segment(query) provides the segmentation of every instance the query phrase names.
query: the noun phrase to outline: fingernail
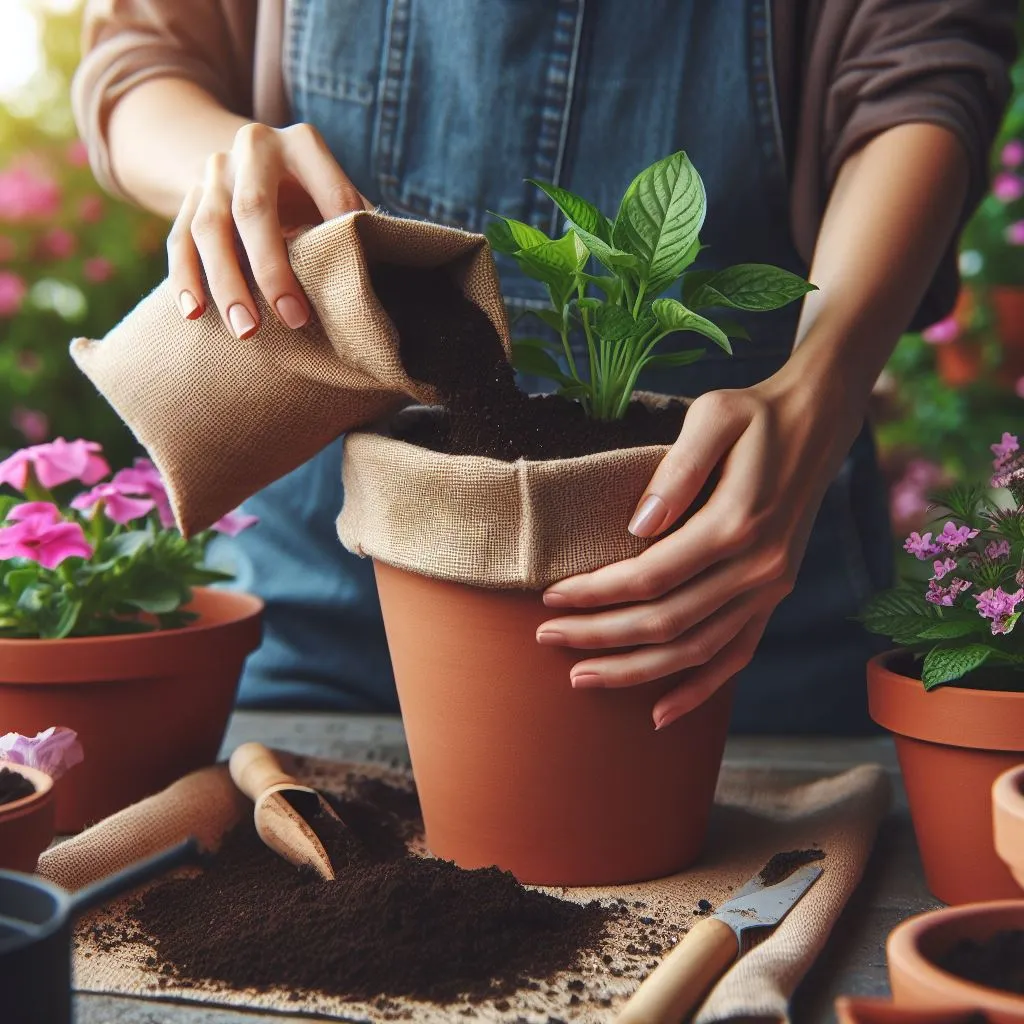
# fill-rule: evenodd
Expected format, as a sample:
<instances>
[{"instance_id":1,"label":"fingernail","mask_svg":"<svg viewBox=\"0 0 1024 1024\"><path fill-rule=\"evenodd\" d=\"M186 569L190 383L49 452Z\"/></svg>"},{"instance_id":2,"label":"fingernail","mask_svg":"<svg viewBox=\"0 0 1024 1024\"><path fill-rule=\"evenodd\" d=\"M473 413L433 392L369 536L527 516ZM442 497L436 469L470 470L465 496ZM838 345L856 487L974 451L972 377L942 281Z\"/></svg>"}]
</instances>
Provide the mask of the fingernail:
<instances>
[{"instance_id":1,"label":"fingernail","mask_svg":"<svg viewBox=\"0 0 1024 1024\"><path fill-rule=\"evenodd\" d=\"M238 338L244 340L256 331L256 324L250 312L241 303L235 303L228 310L228 320L233 331Z\"/></svg>"},{"instance_id":2,"label":"fingernail","mask_svg":"<svg viewBox=\"0 0 1024 1024\"><path fill-rule=\"evenodd\" d=\"M199 303L191 292L187 290L180 291L179 300L180 307L185 318L190 320L195 319L202 313L202 308Z\"/></svg>"},{"instance_id":3,"label":"fingernail","mask_svg":"<svg viewBox=\"0 0 1024 1024\"><path fill-rule=\"evenodd\" d=\"M666 712L654 716L654 725L655 731L659 731L673 723L678 716L675 715L670 712Z\"/></svg>"},{"instance_id":4,"label":"fingernail","mask_svg":"<svg viewBox=\"0 0 1024 1024\"><path fill-rule=\"evenodd\" d=\"M579 673L570 675L571 685L575 688L591 688L600 687L604 685L600 675L593 673Z\"/></svg>"},{"instance_id":5,"label":"fingernail","mask_svg":"<svg viewBox=\"0 0 1024 1024\"><path fill-rule=\"evenodd\" d=\"M275 305L275 310L283 322L291 329L297 329L305 325L308 320L308 314L302 303L292 295L285 295L278 299Z\"/></svg>"},{"instance_id":6,"label":"fingernail","mask_svg":"<svg viewBox=\"0 0 1024 1024\"><path fill-rule=\"evenodd\" d=\"M548 591L543 594L543 602L546 606L555 608L568 607L570 603L566 595L557 591Z\"/></svg>"},{"instance_id":7,"label":"fingernail","mask_svg":"<svg viewBox=\"0 0 1024 1024\"><path fill-rule=\"evenodd\" d=\"M551 630L539 630L536 635L536 639L538 643L552 645L564 644L566 640L565 635L559 631Z\"/></svg>"},{"instance_id":8,"label":"fingernail","mask_svg":"<svg viewBox=\"0 0 1024 1024\"><path fill-rule=\"evenodd\" d=\"M663 500L656 495L648 495L641 503L634 514L628 528L631 533L638 537L648 537L652 535L665 519L668 511L667 506Z\"/></svg>"}]
</instances>

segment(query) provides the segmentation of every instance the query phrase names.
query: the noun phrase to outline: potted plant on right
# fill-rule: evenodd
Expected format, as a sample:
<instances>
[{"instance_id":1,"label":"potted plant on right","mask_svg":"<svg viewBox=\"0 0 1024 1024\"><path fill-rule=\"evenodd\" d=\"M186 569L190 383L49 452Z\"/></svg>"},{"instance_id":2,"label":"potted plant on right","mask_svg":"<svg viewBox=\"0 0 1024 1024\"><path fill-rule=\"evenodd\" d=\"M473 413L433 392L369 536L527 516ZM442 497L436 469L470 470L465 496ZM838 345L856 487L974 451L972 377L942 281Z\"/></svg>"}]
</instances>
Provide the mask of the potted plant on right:
<instances>
[{"instance_id":1,"label":"potted plant on right","mask_svg":"<svg viewBox=\"0 0 1024 1024\"><path fill-rule=\"evenodd\" d=\"M1005 432L993 448L993 475L986 486L961 485L936 498L938 517L932 530L911 533L904 545L914 567L898 587L877 596L867 607L863 621L868 630L890 637L900 649L872 660L868 666L869 709L874 720L893 733L929 889L947 904L1019 897L1019 888L994 850L991 790L997 776L1021 762L1024 749L1024 628L1017 625L1024 608L1024 458L1017 437ZM1009 502L998 502L992 490L1008 492Z\"/></svg>"}]
</instances>

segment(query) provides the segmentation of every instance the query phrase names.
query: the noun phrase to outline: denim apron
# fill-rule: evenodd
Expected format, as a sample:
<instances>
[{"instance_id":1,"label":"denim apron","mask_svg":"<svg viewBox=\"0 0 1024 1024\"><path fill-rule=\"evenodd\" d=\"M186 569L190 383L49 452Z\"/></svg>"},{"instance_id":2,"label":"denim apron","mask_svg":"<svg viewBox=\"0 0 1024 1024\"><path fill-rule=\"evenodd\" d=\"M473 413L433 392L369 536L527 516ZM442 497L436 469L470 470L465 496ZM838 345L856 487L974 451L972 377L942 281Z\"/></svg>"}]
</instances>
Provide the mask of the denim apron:
<instances>
[{"instance_id":1,"label":"denim apron","mask_svg":"<svg viewBox=\"0 0 1024 1024\"><path fill-rule=\"evenodd\" d=\"M315 124L361 193L392 213L482 230L492 209L552 232L562 229L551 202L523 179L558 181L613 215L622 192L638 171L676 149L686 149L705 181L709 201L700 266L763 261L807 274L790 240L786 171L774 93L768 0L462 0L288 0L283 64L294 120ZM267 602L265 645L249 661L239 698L243 706L394 710L397 706L371 565L342 550L332 520L342 501L339 441L246 504L262 523L230 543L239 586L259 593ZM824 499L794 591L776 610L754 660L740 677L733 726L736 731L780 733L856 733L867 728L863 663L878 647L851 619L871 592L887 583L890 547L884 493L866 430ZM753 343L740 343L733 359L714 349L701 364L649 373L640 384L650 390L694 396L712 389L748 387L774 373L788 358L799 314L796 306L748 318ZM501 261L502 286L513 315L545 299L541 287ZM535 391L541 382L524 378L523 386Z\"/></svg>"}]
</instances>

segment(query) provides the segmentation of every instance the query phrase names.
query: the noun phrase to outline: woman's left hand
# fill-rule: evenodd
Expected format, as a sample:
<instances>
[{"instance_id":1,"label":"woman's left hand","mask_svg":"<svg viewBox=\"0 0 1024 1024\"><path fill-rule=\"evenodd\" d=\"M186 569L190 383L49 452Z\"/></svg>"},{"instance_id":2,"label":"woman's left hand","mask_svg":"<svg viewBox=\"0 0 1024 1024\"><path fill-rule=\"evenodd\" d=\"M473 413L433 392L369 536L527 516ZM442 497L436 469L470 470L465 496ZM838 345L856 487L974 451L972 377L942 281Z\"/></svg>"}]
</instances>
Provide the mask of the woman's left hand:
<instances>
[{"instance_id":1,"label":"woman's left hand","mask_svg":"<svg viewBox=\"0 0 1024 1024\"><path fill-rule=\"evenodd\" d=\"M692 505L717 467L722 473L708 501L682 525L637 556L560 582L545 590L544 601L549 608L574 613L547 621L538 628L537 642L590 650L635 648L627 651L588 658L574 665L570 676L574 687L616 687L637 685L687 669L685 681L658 701L652 713L658 729L691 710L750 661L775 606L792 590L817 511L859 425L840 423L835 405L806 376L800 381L789 366L770 379L748 389L711 392L696 399L689 408L680 435L654 475L630 525L631 532L644 537L660 536Z\"/></svg>"}]
</instances>

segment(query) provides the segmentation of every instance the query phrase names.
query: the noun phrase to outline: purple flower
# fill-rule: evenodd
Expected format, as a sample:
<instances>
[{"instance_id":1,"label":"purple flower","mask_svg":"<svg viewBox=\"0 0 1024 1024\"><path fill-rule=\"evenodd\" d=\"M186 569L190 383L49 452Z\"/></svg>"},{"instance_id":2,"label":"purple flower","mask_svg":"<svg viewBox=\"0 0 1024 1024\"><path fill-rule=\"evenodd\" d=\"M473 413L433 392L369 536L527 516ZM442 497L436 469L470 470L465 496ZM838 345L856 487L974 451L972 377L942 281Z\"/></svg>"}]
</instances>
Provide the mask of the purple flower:
<instances>
[{"instance_id":1,"label":"purple flower","mask_svg":"<svg viewBox=\"0 0 1024 1024\"><path fill-rule=\"evenodd\" d=\"M935 345L947 344L955 340L960 335L961 331L959 323L955 317L951 315L931 325L922 332L922 337L929 343Z\"/></svg>"},{"instance_id":2,"label":"purple flower","mask_svg":"<svg viewBox=\"0 0 1024 1024\"><path fill-rule=\"evenodd\" d=\"M0 528L0 561L21 558L36 562L49 569L55 568L68 558L73 557L89 558L94 553L79 524L67 522L51 523L42 516L34 516L7 527Z\"/></svg>"},{"instance_id":3,"label":"purple flower","mask_svg":"<svg viewBox=\"0 0 1024 1024\"><path fill-rule=\"evenodd\" d=\"M966 546L970 540L979 535L977 530L965 525L958 528L952 521L947 521L941 534L936 538L936 542L950 552L955 552Z\"/></svg>"},{"instance_id":4,"label":"purple flower","mask_svg":"<svg viewBox=\"0 0 1024 1024\"><path fill-rule=\"evenodd\" d=\"M989 446L995 457L993 461L993 469L998 470L1003 468L1009 460L1011 456L1019 450L1019 442L1017 437L1008 432L1004 432L1000 442Z\"/></svg>"},{"instance_id":5,"label":"purple flower","mask_svg":"<svg viewBox=\"0 0 1024 1024\"><path fill-rule=\"evenodd\" d=\"M1015 139L1006 143L1003 148L1001 154L1001 161L1004 167L1009 168L1015 168L1024 162L1024 141Z\"/></svg>"},{"instance_id":6,"label":"purple flower","mask_svg":"<svg viewBox=\"0 0 1024 1024\"><path fill-rule=\"evenodd\" d=\"M1024 599L1024 589L1020 589L1012 594L1007 593L1000 587L976 595L977 609L980 616L992 621L991 630L993 635L1009 633L1013 628L1017 617L1015 613L1016 606Z\"/></svg>"},{"instance_id":7,"label":"purple flower","mask_svg":"<svg viewBox=\"0 0 1024 1024\"><path fill-rule=\"evenodd\" d=\"M141 495L151 500L156 509L162 527L171 528L176 524L164 482L155 465L148 459L136 457L132 467L120 470L113 478L111 482L125 494L134 495Z\"/></svg>"},{"instance_id":8,"label":"purple flower","mask_svg":"<svg viewBox=\"0 0 1024 1024\"><path fill-rule=\"evenodd\" d=\"M1008 539L1002 539L998 541L991 541L986 545L985 552L986 557L992 561L1002 560L1009 557L1011 548Z\"/></svg>"},{"instance_id":9,"label":"purple flower","mask_svg":"<svg viewBox=\"0 0 1024 1024\"><path fill-rule=\"evenodd\" d=\"M932 532L927 532L922 535L915 531L910 534L903 546L904 550L913 555L919 560L925 560L941 552L943 548L932 542Z\"/></svg>"},{"instance_id":10,"label":"purple flower","mask_svg":"<svg viewBox=\"0 0 1024 1024\"><path fill-rule=\"evenodd\" d=\"M257 523L259 518L236 510L225 515L210 528L216 531L234 537Z\"/></svg>"},{"instance_id":11,"label":"purple flower","mask_svg":"<svg viewBox=\"0 0 1024 1024\"><path fill-rule=\"evenodd\" d=\"M933 580L941 580L949 573L953 571L957 568L957 563L955 559L947 557L943 560L935 560L933 564L934 572Z\"/></svg>"},{"instance_id":12,"label":"purple flower","mask_svg":"<svg viewBox=\"0 0 1024 1024\"><path fill-rule=\"evenodd\" d=\"M79 495L71 502L71 506L80 511L89 509L100 503L105 514L114 522L122 525L145 516L154 508L154 503L151 499L131 496L123 491L119 486L112 482L97 485L90 490Z\"/></svg>"},{"instance_id":13,"label":"purple flower","mask_svg":"<svg viewBox=\"0 0 1024 1024\"><path fill-rule=\"evenodd\" d=\"M993 180L992 193L999 200L1004 203L1014 202L1024 196L1024 180L1009 172L1004 171L997 174Z\"/></svg>"},{"instance_id":14,"label":"purple flower","mask_svg":"<svg viewBox=\"0 0 1024 1024\"><path fill-rule=\"evenodd\" d=\"M35 768L45 773L55 780L61 777L67 770L83 761L84 754L75 731L64 727L51 727L33 737L28 737L15 733L9 733L0 737L0 760Z\"/></svg>"},{"instance_id":15,"label":"purple flower","mask_svg":"<svg viewBox=\"0 0 1024 1024\"><path fill-rule=\"evenodd\" d=\"M970 582L961 578L954 577L947 587L941 587L935 579L930 580L928 589L925 595L926 600L934 604L949 607L953 606L958 595L972 586Z\"/></svg>"}]
</instances>

